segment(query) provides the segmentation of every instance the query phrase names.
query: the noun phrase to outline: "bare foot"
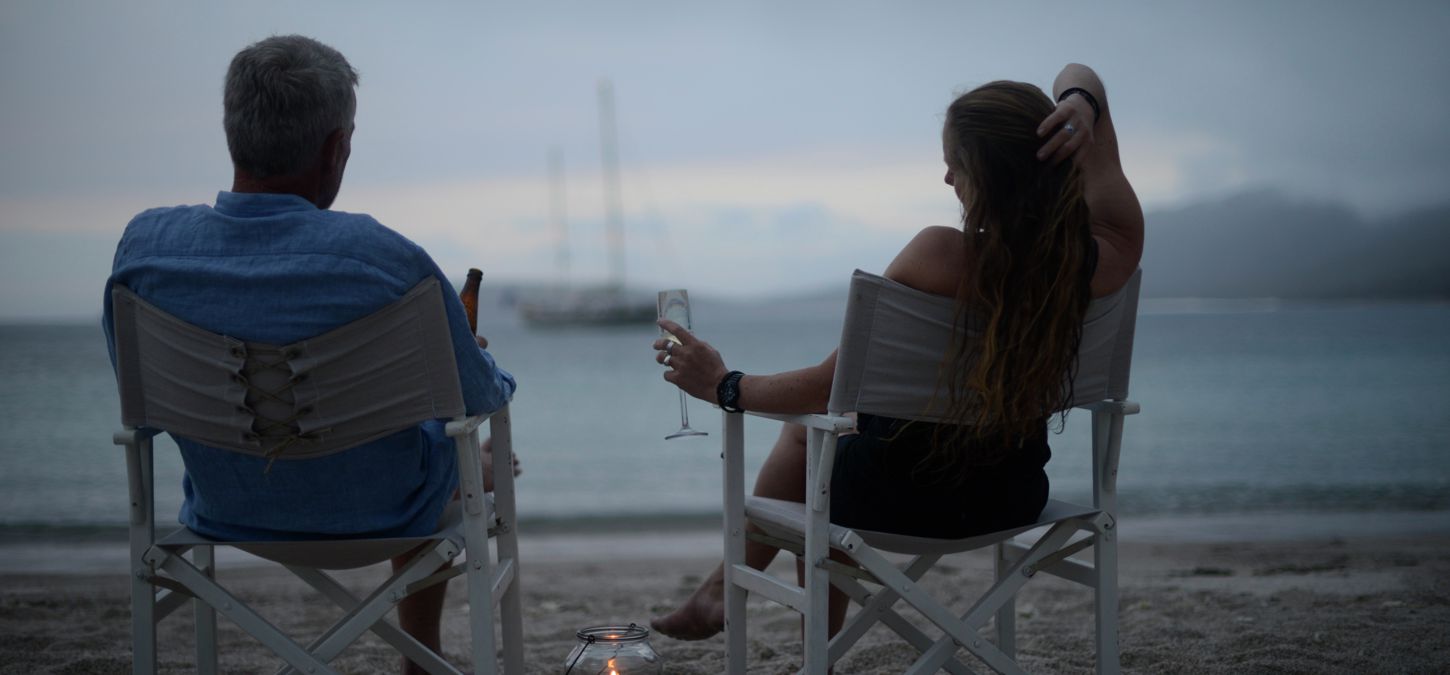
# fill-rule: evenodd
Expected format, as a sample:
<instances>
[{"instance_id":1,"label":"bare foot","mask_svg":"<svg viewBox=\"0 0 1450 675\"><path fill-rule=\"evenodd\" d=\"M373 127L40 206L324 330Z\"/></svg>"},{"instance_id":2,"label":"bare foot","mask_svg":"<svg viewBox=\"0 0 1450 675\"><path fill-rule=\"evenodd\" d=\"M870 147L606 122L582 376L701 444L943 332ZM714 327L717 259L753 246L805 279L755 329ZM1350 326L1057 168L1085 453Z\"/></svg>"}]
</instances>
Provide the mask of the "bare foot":
<instances>
[{"instance_id":1,"label":"bare foot","mask_svg":"<svg viewBox=\"0 0 1450 675\"><path fill-rule=\"evenodd\" d=\"M680 608L665 616L652 619L649 624L656 632L678 640L690 641L707 639L721 632L725 623L723 593L723 568L717 567L714 573L709 577L702 584Z\"/></svg>"}]
</instances>

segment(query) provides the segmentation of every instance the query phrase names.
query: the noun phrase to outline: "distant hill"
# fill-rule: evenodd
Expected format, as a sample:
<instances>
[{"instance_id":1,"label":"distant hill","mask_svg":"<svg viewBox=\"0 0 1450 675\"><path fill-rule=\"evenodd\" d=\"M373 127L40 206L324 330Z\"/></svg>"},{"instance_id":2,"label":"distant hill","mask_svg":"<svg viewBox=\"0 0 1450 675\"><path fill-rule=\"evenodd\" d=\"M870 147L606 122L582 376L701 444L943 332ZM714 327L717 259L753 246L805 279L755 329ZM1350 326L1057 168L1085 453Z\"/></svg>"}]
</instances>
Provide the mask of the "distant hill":
<instances>
[{"instance_id":1,"label":"distant hill","mask_svg":"<svg viewBox=\"0 0 1450 675\"><path fill-rule=\"evenodd\" d=\"M1450 299L1450 204L1369 223L1343 205L1296 201L1274 192L1256 191L1170 210L1158 210L1146 214L1147 227L1143 295L1149 297L1332 299ZM804 306L818 313L839 312L845 306L845 284L803 297L780 298L755 302L756 308L788 312Z\"/></svg>"},{"instance_id":2,"label":"distant hill","mask_svg":"<svg viewBox=\"0 0 1450 675\"><path fill-rule=\"evenodd\" d=\"M1147 213L1147 239L1144 260L1144 297L1173 298L1275 298L1314 300L1353 299L1450 299L1450 204L1368 222L1346 206L1331 203L1298 201L1272 191L1253 191L1218 200ZM841 315L846 301L845 279L839 286L811 292L748 300L719 299L705 294L695 299L701 315L728 317L740 314L806 318ZM518 285L489 289L484 292L498 294L494 301L541 292L542 286Z\"/></svg>"},{"instance_id":3,"label":"distant hill","mask_svg":"<svg viewBox=\"0 0 1450 675\"><path fill-rule=\"evenodd\" d=\"M1147 245L1142 266L1145 271L1143 295L1150 297L1273 297L1307 299L1370 298L1450 298L1450 204L1368 223L1346 207L1330 204L1297 202L1273 192L1253 192L1173 210L1147 213Z\"/></svg>"}]
</instances>

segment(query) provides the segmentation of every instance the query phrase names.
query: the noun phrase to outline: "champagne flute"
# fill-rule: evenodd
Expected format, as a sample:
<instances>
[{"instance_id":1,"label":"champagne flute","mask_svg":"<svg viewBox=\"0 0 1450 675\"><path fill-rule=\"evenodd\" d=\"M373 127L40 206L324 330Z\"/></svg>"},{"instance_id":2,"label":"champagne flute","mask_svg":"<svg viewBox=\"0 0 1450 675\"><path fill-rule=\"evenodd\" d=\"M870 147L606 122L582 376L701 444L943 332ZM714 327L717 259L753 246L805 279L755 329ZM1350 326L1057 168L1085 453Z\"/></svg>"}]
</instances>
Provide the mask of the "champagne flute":
<instances>
[{"instance_id":1,"label":"champagne flute","mask_svg":"<svg viewBox=\"0 0 1450 675\"><path fill-rule=\"evenodd\" d=\"M691 328L689 302L687 291L683 289L659 291L657 305L657 318L671 320L688 330ZM666 436L667 440L681 437L709 435L705 432L694 430L689 425L685 391L679 390L681 414L681 429ZM662 337L676 344L682 343L677 337L661 328Z\"/></svg>"}]
</instances>

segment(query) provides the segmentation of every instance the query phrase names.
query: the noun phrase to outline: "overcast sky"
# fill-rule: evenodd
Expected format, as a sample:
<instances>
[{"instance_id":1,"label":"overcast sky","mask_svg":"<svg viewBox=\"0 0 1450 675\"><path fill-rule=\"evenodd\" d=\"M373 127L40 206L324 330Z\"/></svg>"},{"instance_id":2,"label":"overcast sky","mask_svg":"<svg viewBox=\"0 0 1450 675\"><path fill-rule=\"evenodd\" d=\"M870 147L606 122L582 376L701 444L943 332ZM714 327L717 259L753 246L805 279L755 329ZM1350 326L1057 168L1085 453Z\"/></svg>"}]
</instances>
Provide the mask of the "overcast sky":
<instances>
[{"instance_id":1,"label":"overcast sky","mask_svg":"<svg viewBox=\"0 0 1450 675\"><path fill-rule=\"evenodd\" d=\"M366 212L425 246L448 272L483 267L489 280L554 280L557 238L548 221L547 153L552 146L564 152L575 281L602 280L605 267L596 85L608 77L616 89L631 285L747 297L841 284L854 267L879 270L919 227L954 222L958 208L941 178L939 124L952 95L992 79L1018 79L1047 87L1064 62L1079 61L1097 68L1108 87L1130 177L1150 210L1267 186L1302 199L1343 201L1370 216L1441 202L1450 183L1450 2L1361 2L1043 3L855 2L222 3L0 2L0 320L96 316L115 243L131 215L150 206L209 202L230 184L230 166L220 122L222 77L231 55L250 42L278 33L304 33L338 48L362 74L353 154L337 209Z\"/></svg>"}]
</instances>

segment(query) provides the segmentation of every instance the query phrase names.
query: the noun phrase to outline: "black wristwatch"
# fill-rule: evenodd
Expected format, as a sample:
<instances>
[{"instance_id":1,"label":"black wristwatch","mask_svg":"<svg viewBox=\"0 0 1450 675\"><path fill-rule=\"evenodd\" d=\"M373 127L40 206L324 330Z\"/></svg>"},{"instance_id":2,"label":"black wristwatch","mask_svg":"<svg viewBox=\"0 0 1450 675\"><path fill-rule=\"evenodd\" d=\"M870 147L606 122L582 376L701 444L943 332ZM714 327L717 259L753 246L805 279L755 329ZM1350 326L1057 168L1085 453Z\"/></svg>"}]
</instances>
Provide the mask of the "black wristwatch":
<instances>
[{"instance_id":1,"label":"black wristwatch","mask_svg":"<svg viewBox=\"0 0 1450 675\"><path fill-rule=\"evenodd\" d=\"M744 374L739 371L731 371L718 383L716 388L717 400L721 408L728 412L735 413L744 412L743 408L739 406L740 390L739 383Z\"/></svg>"}]
</instances>

